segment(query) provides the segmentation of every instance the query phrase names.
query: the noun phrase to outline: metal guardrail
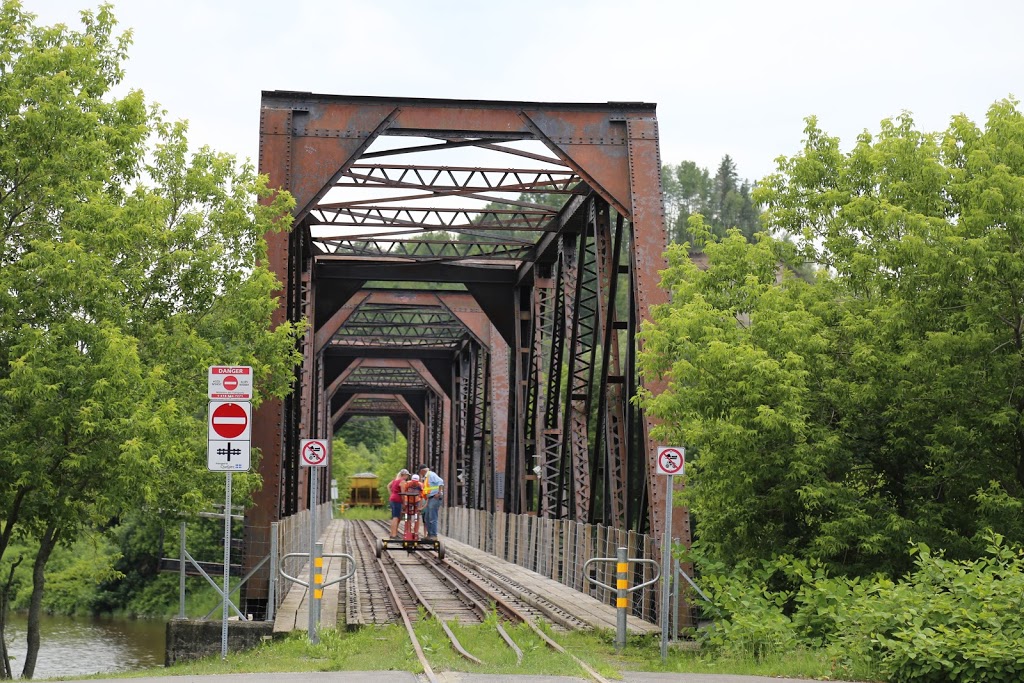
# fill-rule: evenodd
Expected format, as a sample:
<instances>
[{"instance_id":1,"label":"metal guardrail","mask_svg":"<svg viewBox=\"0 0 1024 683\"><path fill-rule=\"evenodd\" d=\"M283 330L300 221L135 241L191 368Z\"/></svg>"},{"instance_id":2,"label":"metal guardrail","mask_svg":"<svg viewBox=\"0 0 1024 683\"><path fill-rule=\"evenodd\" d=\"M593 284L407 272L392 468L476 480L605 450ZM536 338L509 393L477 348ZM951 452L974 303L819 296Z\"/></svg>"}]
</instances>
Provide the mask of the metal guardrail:
<instances>
[{"instance_id":1,"label":"metal guardrail","mask_svg":"<svg viewBox=\"0 0 1024 683\"><path fill-rule=\"evenodd\" d=\"M355 558L347 553L323 553L323 543L317 542L314 547L314 552L312 557L307 553L294 552L283 555L279 564L279 573L285 578L303 587L310 588L310 583L285 573L284 564L289 557L301 557L310 558L315 569L312 575L314 584L309 609L309 622L308 626L310 640L314 643L318 642L316 631L320 618L321 604L324 588L352 577L356 570ZM323 557L333 557L342 558L348 561L349 570L341 576L325 583L323 572Z\"/></svg>"},{"instance_id":2,"label":"metal guardrail","mask_svg":"<svg viewBox=\"0 0 1024 683\"><path fill-rule=\"evenodd\" d=\"M628 595L633 592L657 582L661 575L661 566L654 560L643 558L629 558L627 548L619 547L614 558L591 558L584 563L583 570L586 579L592 584L616 591L617 625L617 631L615 644L617 651L621 651L625 646L626 641L627 623ZM613 587L603 583L587 573L590 565L596 563L606 563L611 562L616 563L616 586ZM629 571L628 566L630 562L638 564L648 564L655 567L656 575L650 580L629 587Z\"/></svg>"}]
</instances>

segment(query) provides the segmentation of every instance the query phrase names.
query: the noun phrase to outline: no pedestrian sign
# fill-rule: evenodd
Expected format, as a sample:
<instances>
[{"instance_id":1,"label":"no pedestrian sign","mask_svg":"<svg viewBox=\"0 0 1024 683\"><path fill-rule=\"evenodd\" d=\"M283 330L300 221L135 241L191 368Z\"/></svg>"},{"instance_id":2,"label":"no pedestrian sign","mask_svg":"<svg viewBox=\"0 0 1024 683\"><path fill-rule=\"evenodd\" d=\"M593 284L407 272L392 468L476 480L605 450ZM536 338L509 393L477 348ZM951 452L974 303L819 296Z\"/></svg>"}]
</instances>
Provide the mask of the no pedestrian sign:
<instances>
[{"instance_id":1,"label":"no pedestrian sign","mask_svg":"<svg viewBox=\"0 0 1024 683\"><path fill-rule=\"evenodd\" d=\"M656 472L657 474L672 475L680 475L684 473L685 463L685 449L681 447L658 447L658 454Z\"/></svg>"},{"instance_id":2,"label":"no pedestrian sign","mask_svg":"<svg viewBox=\"0 0 1024 683\"><path fill-rule=\"evenodd\" d=\"M221 400L250 401L253 397L253 372L251 366L210 366L208 377L208 399L213 400Z\"/></svg>"},{"instance_id":3,"label":"no pedestrian sign","mask_svg":"<svg viewBox=\"0 0 1024 683\"><path fill-rule=\"evenodd\" d=\"M301 440L300 447L300 465L306 467L324 467L327 465L328 447L326 440L316 439Z\"/></svg>"},{"instance_id":4,"label":"no pedestrian sign","mask_svg":"<svg viewBox=\"0 0 1024 683\"><path fill-rule=\"evenodd\" d=\"M251 406L250 402L211 401L209 406L208 427L208 470L213 471L246 471L250 470Z\"/></svg>"}]
</instances>

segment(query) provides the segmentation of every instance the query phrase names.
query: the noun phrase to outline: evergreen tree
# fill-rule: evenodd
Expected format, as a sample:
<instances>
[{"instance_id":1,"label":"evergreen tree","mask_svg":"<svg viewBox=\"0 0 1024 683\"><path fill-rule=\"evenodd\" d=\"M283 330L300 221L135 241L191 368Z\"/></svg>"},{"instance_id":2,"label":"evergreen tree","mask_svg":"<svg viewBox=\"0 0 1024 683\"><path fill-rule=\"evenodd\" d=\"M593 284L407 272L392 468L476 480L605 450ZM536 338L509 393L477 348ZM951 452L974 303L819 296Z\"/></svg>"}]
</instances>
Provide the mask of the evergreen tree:
<instances>
[{"instance_id":1,"label":"evergreen tree","mask_svg":"<svg viewBox=\"0 0 1024 683\"><path fill-rule=\"evenodd\" d=\"M714 176L706 169L698 167L693 161L684 161L676 165L665 165L662 170L663 188L668 236L671 243L690 243L691 247L696 247L693 233L688 224L691 216L701 215L705 225L709 227L713 236L724 237L729 229L736 228L749 241L754 241L754 236L760 229L760 211L751 196L753 186L748 180L740 180L735 163L729 155L724 155Z\"/></svg>"}]
</instances>

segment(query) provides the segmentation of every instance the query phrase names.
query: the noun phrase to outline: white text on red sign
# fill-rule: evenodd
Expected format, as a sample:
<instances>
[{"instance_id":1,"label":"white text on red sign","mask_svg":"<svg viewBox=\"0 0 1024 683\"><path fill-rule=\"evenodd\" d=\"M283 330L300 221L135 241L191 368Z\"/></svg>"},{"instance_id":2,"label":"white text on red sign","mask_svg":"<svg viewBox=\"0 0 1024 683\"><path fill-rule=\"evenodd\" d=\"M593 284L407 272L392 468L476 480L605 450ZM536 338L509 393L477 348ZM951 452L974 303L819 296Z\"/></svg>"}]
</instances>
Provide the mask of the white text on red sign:
<instances>
[{"instance_id":1,"label":"white text on red sign","mask_svg":"<svg viewBox=\"0 0 1024 683\"><path fill-rule=\"evenodd\" d=\"M250 366L210 366L208 377L208 397L212 400L230 400L247 401L253 399L253 372Z\"/></svg>"}]
</instances>

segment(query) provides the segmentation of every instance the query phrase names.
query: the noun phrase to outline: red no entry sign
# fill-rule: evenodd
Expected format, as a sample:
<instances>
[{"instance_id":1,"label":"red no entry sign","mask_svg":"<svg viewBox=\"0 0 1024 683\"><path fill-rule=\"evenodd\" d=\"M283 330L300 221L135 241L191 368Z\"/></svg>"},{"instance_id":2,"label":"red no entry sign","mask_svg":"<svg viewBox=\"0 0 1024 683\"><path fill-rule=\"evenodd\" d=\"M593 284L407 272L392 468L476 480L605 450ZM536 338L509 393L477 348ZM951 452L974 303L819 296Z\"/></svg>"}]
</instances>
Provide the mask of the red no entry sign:
<instances>
[{"instance_id":1,"label":"red no entry sign","mask_svg":"<svg viewBox=\"0 0 1024 683\"><path fill-rule=\"evenodd\" d=\"M212 409L210 418L211 438L228 439L235 439L248 433L249 421L249 404L227 402L218 404Z\"/></svg>"},{"instance_id":2,"label":"red no entry sign","mask_svg":"<svg viewBox=\"0 0 1024 683\"><path fill-rule=\"evenodd\" d=\"M658 474L675 475L684 473L685 458L685 449L681 447L658 447L658 459L656 471Z\"/></svg>"},{"instance_id":3,"label":"red no entry sign","mask_svg":"<svg viewBox=\"0 0 1024 683\"><path fill-rule=\"evenodd\" d=\"M209 406L208 421L208 470L213 471L233 472L240 471L248 471L250 467L250 441L252 425L251 403L244 401L211 401Z\"/></svg>"},{"instance_id":4,"label":"red no entry sign","mask_svg":"<svg viewBox=\"0 0 1024 683\"><path fill-rule=\"evenodd\" d=\"M226 390L231 391L235 390L238 386L238 382L237 378L233 375L229 375L224 377L222 381L222 385Z\"/></svg>"}]
</instances>

